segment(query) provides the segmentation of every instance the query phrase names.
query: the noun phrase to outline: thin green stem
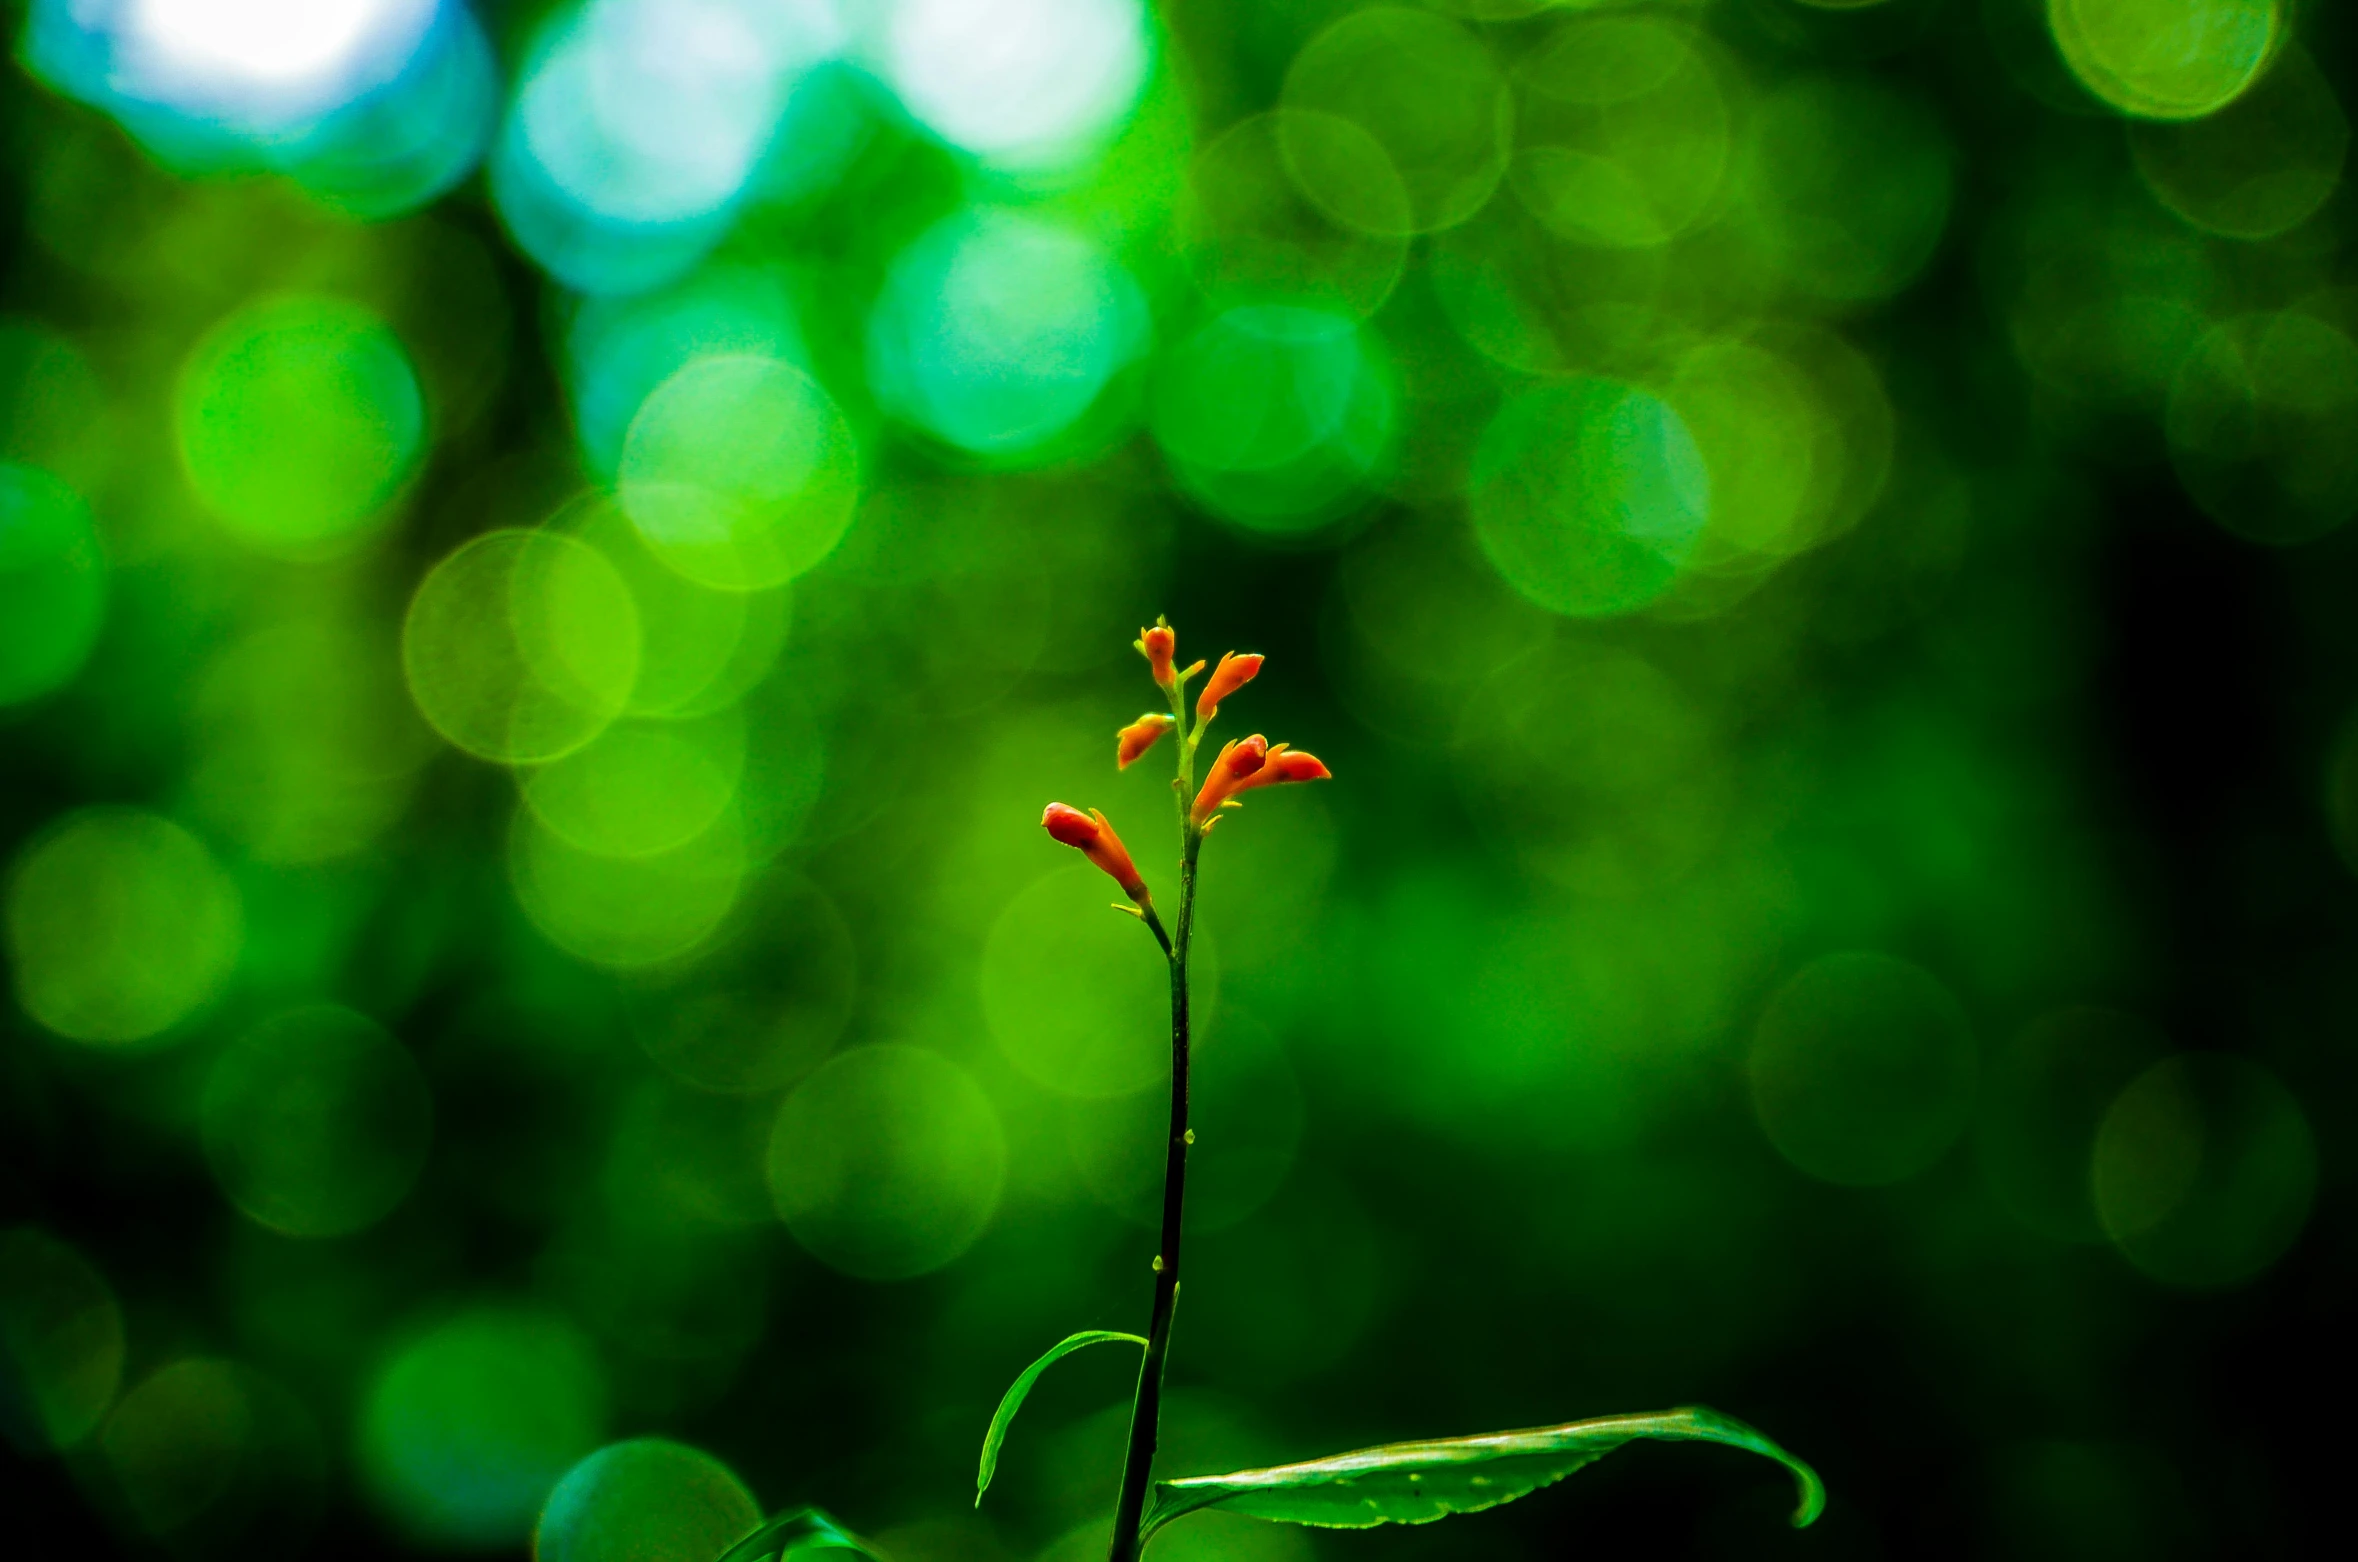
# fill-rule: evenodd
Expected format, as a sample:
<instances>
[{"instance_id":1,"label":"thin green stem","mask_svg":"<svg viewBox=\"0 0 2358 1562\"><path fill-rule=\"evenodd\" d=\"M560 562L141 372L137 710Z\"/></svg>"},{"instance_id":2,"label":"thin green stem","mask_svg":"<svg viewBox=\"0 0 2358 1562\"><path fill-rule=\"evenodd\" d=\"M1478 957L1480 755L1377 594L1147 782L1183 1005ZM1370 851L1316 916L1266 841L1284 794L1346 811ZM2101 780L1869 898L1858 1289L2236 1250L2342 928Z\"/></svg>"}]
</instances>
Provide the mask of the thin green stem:
<instances>
[{"instance_id":1,"label":"thin green stem","mask_svg":"<svg viewBox=\"0 0 2358 1562\"><path fill-rule=\"evenodd\" d=\"M1116 1509L1109 1562L1134 1562L1139 1550L1139 1533L1158 1440L1161 1392L1180 1277L1181 1242L1189 1130L1189 1084L1190 1042L1187 959L1192 930L1199 833L1189 831L1184 845L1180 906L1170 960L1172 1001L1172 1074L1163 1207L1147 1343L1135 1393L1121 1489Z\"/></svg>"},{"instance_id":2,"label":"thin green stem","mask_svg":"<svg viewBox=\"0 0 2358 1562\"><path fill-rule=\"evenodd\" d=\"M1158 1441L1161 1394L1179 1283L1187 1154L1192 1137L1189 1127L1190 1034L1188 964L1194 917L1198 857L1203 836L1190 819L1195 750L1204 724L1189 732L1183 682L1170 688L1178 741L1176 793L1182 846L1180 897L1175 929L1165 947L1170 969L1172 1054L1170 1108L1160 1240L1154 1264L1153 1298L1146 1346L1135 1393L1121 1487L1115 1512L1109 1562L1135 1562L1141 1546L1140 1530Z\"/></svg>"}]
</instances>

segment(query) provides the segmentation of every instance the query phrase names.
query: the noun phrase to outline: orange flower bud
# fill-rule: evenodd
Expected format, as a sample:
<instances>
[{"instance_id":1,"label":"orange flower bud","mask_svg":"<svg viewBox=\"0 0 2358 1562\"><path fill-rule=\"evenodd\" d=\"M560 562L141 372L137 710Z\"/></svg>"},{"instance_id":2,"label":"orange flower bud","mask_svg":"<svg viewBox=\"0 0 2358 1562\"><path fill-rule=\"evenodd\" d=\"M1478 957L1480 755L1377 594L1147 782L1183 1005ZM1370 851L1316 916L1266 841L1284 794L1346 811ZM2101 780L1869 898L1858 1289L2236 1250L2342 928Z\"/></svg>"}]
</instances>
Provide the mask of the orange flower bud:
<instances>
[{"instance_id":1,"label":"orange flower bud","mask_svg":"<svg viewBox=\"0 0 2358 1562\"><path fill-rule=\"evenodd\" d=\"M1117 737L1117 767L1124 770L1156 744L1175 724L1174 717L1165 713L1149 713L1119 730Z\"/></svg>"},{"instance_id":2,"label":"orange flower bud","mask_svg":"<svg viewBox=\"0 0 2358 1562\"><path fill-rule=\"evenodd\" d=\"M1265 738L1257 734L1241 740L1232 740L1223 747L1211 766L1191 811L1192 820L1199 825L1215 815L1228 798L1265 765L1268 752Z\"/></svg>"},{"instance_id":3,"label":"orange flower bud","mask_svg":"<svg viewBox=\"0 0 2358 1562\"><path fill-rule=\"evenodd\" d=\"M1142 630L1135 647L1149 661L1151 674L1158 685L1169 688L1174 680L1175 631L1159 619L1155 626Z\"/></svg>"},{"instance_id":4,"label":"orange flower bud","mask_svg":"<svg viewBox=\"0 0 2358 1562\"><path fill-rule=\"evenodd\" d=\"M1264 765L1234 788L1239 791L1258 786L1331 779L1331 771L1313 755L1280 744L1271 749Z\"/></svg>"},{"instance_id":5,"label":"orange flower bud","mask_svg":"<svg viewBox=\"0 0 2358 1562\"><path fill-rule=\"evenodd\" d=\"M1048 805L1041 822L1053 839L1078 849L1119 884L1131 900L1144 907L1150 903L1149 892L1125 848L1104 815L1095 809L1086 814L1059 802Z\"/></svg>"},{"instance_id":6,"label":"orange flower bud","mask_svg":"<svg viewBox=\"0 0 2358 1562\"><path fill-rule=\"evenodd\" d=\"M1219 810L1237 793L1259 786L1331 779L1331 773L1323 762L1308 753L1292 750L1283 744L1265 746L1260 735L1225 746L1195 804L1192 816L1197 825L1207 828L1216 821Z\"/></svg>"},{"instance_id":7,"label":"orange flower bud","mask_svg":"<svg viewBox=\"0 0 2358 1562\"><path fill-rule=\"evenodd\" d=\"M1261 654L1253 653L1240 656L1233 652L1224 653L1197 701L1196 712L1199 723L1211 720L1223 700L1257 675L1266 658Z\"/></svg>"}]
</instances>

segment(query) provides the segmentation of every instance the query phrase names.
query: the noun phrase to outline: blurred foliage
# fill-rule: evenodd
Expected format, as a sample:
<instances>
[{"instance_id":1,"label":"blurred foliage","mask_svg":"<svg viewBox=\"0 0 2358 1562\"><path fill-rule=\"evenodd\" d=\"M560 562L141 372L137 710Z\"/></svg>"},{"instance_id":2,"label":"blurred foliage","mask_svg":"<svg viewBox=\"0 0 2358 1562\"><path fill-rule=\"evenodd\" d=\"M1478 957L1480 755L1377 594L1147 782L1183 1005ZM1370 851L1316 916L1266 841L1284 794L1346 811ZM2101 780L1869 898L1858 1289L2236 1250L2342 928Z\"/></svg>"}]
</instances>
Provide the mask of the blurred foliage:
<instances>
[{"instance_id":1,"label":"blurred foliage","mask_svg":"<svg viewBox=\"0 0 2358 1562\"><path fill-rule=\"evenodd\" d=\"M701 1561L756 1513L817 1501L906 1562L1085 1557L1103 1544L1129 1371L1094 1352L1041 1382L984 1515L967 1507L974 1447L1007 1380L1062 1334L1143 1321L1163 1065L1155 951L1034 826L1047 798L1104 807L1166 882L1161 790L1108 764L1114 728L1154 702L1128 640L1167 610L1192 654L1270 653L1229 717L1318 751L1337 784L1254 800L1206 854L1196 1220L1161 1470L1169 1476L1645 1405L1708 1402L1776 1432L1833 1491L1817 1529L1789 1534L1771 1471L1632 1449L1565 1492L1433 1532L1312 1535L1206 1514L1156 1541L1168 1560L1532 1556L1642 1542L1653 1555L2147 1558L2318 1554L2337 1471L2298 1414L2345 1332L2358 915L2358 299L2347 188L2354 39L2342 8L2271 0L34 0L10 9L0 400L0 1401L11 1531L59 1557L518 1554Z\"/></svg>"}]
</instances>

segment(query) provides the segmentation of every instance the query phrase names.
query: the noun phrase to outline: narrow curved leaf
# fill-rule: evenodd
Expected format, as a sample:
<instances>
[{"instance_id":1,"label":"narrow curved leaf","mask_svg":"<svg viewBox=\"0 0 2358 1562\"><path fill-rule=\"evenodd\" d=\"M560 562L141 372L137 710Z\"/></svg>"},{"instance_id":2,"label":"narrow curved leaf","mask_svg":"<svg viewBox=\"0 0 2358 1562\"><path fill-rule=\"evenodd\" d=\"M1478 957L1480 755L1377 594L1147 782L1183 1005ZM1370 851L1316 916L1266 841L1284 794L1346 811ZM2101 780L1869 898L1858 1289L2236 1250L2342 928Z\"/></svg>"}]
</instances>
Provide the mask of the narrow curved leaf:
<instances>
[{"instance_id":1,"label":"narrow curved leaf","mask_svg":"<svg viewBox=\"0 0 2358 1562\"><path fill-rule=\"evenodd\" d=\"M849 1552L874 1562L885 1562L879 1553L840 1526L829 1514L814 1506L803 1506L776 1515L726 1551L716 1562L781 1562L791 1554L832 1548Z\"/></svg>"},{"instance_id":2,"label":"narrow curved leaf","mask_svg":"<svg viewBox=\"0 0 2358 1562\"><path fill-rule=\"evenodd\" d=\"M1115 1331L1082 1331L1059 1342L1024 1370L1006 1391L987 1430L980 1456L975 1504L978 1509L994 1474L1001 1447L1016 1415L1040 1376L1062 1357L1090 1345L1121 1341L1147 1346L1145 1337Z\"/></svg>"},{"instance_id":3,"label":"narrow curved leaf","mask_svg":"<svg viewBox=\"0 0 2358 1562\"><path fill-rule=\"evenodd\" d=\"M1782 1463L1797 1480L1801 1498L1792 1522L1800 1528L1814 1521L1825 1504L1824 1488L1812 1469L1747 1425L1704 1408L1684 1408L1665 1412L1600 1418L1520 1431L1385 1445L1292 1465L1158 1482L1141 1534L1148 1535L1186 1513L1213 1507L1266 1520L1336 1528L1366 1528L1389 1522L1420 1523L1497 1506L1557 1481L1635 1439L1698 1440L1741 1447Z\"/></svg>"}]
</instances>

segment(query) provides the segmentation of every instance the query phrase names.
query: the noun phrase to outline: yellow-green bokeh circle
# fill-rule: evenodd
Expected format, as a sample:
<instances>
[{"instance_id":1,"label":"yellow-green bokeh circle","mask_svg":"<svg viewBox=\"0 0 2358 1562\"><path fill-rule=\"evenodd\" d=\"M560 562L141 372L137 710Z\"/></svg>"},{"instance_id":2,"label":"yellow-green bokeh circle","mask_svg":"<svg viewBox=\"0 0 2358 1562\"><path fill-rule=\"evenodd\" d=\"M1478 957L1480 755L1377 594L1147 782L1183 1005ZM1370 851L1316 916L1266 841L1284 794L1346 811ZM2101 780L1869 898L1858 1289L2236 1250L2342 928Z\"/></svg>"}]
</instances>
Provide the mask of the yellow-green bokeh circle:
<instances>
[{"instance_id":1,"label":"yellow-green bokeh circle","mask_svg":"<svg viewBox=\"0 0 2358 1562\"><path fill-rule=\"evenodd\" d=\"M775 587L810 569L831 553L850 524L861 486L859 450L851 428L829 393L801 369L774 359L747 354L700 358L670 376L646 398L628 428L617 473L621 505L654 554L681 574L714 589L749 591Z\"/></svg>"},{"instance_id":2,"label":"yellow-green bokeh circle","mask_svg":"<svg viewBox=\"0 0 2358 1562\"><path fill-rule=\"evenodd\" d=\"M1772 1144L1794 1166L1820 1180L1848 1186L1882 1186L1918 1175L1942 1157L1966 1127L1974 1099L1977 1057L1966 1020L1954 997L1922 968L1877 952L1847 952L1820 957L1787 981L1771 999L1758 1024L1748 1058L1755 1113Z\"/></svg>"},{"instance_id":3,"label":"yellow-green bokeh circle","mask_svg":"<svg viewBox=\"0 0 2358 1562\"><path fill-rule=\"evenodd\" d=\"M77 811L42 834L19 856L7 886L7 935L18 1000L37 1021L62 1036L99 1045L131 1045L158 1039L213 998L235 967L244 937L239 891L200 840L170 820L135 809L98 807Z\"/></svg>"},{"instance_id":4,"label":"yellow-green bokeh circle","mask_svg":"<svg viewBox=\"0 0 2358 1562\"><path fill-rule=\"evenodd\" d=\"M183 369L175 401L175 425L181 458L200 500L235 536L266 552L304 556L333 551L370 527L415 469L427 438L425 408L416 373L400 342L385 324L356 303L328 298L286 297L249 306L220 323L199 344Z\"/></svg>"},{"instance_id":5,"label":"yellow-green bokeh circle","mask_svg":"<svg viewBox=\"0 0 2358 1562\"><path fill-rule=\"evenodd\" d=\"M1721 189L1733 150L1731 109L1717 72L1693 30L1655 13L1625 12L1575 19L1518 62L1512 77L1517 91L1516 150L1508 178L1517 198L1551 232L1574 243L1617 248L1657 247L1693 227L1709 213Z\"/></svg>"},{"instance_id":6,"label":"yellow-green bokeh circle","mask_svg":"<svg viewBox=\"0 0 2358 1562\"><path fill-rule=\"evenodd\" d=\"M521 1549L547 1496L569 1468L600 1444L608 1415L607 1375L589 1341L571 1323L540 1309L483 1305L458 1314L403 1344L382 1366L364 1392L358 1417L358 1470L372 1504L414 1541L440 1549Z\"/></svg>"},{"instance_id":7,"label":"yellow-green bokeh circle","mask_svg":"<svg viewBox=\"0 0 2358 1562\"><path fill-rule=\"evenodd\" d=\"M1616 615L1641 608L1667 591L1704 530L1711 506L1710 477L1696 443L1676 410L1650 391L1604 378L1576 378L1523 392L1503 405L1479 439L1469 472L1469 504L1482 550L1509 585L1537 604L1560 614L1581 617Z\"/></svg>"},{"instance_id":8,"label":"yellow-green bokeh circle","mask_svg":"<svg viewBox=\"0 0 2358 1562\"><path fill-rule=\"evenodd\" d=\"M1463 27L1425 11L1378 6L1342 17L1304 47L1290 66L1281 97L1283 108L1345 121L1365 134L1362 143L1299 134L1318 120L1280 128L1291 169L1307 196L1341 224L1370 233L1431 232L1463 222L1487 203L1505 172L1513 105L1505 79L1482 41ZM1405 214L1397 197L1406 192Z\"/></svg>"},{"instance_id":9,"label":"yellow-green bokeh circle","mask_svg":"<svg viewBox=\"0 0 2358 1562\"><path fill-rule=\"evenodd\" d=\"M400 1204L424 1165L432 1128L431 1097L421 1071L405 1049L373 1021L346 1008L318 1005L289 1011L265 1021L228 1046L211 1069L201 1100L200 1118L205 1155L224 1194L248 1218L283 1235L314 1238L347 1235L376 1223Z\"/></svg>"},{"instance_id":10,"label":"yellow-green bokeh circle","mask_svg":"<svg viewBox=\"0 0 2358 1562\"><path fill-rule=\"evenodd\" d=\"M2171 120L2192 119L2218 111L2247 89L2265 68L2278 41L2282 19L2278 0L2048 0L2048 21L2059 53L2083 86L2114 109L2135 117Z\"/></svg>"},{"instance_id":11,"label":"yellow-green bokeh circle","mask_svg":"<svg viewBox=\"0 0 2358 1562\"><path fill-rule=\"evenodd\" d=\"M122 1376L126 1346L123 1313L104 1277L74 1248L38 1227L18 1226L0 1232L0 1378L0 1432L28 1456L74 1448L92 1433L113 1403Z\"/></svg>"},{"instance_id":12,"label":"yellow-green bokeh circle","mask_svg":"<svg viewBox=\"0 0 2358 1562\"><path fill-rule=\"evenodd\" d=\"M405 694L392 626L326 612L268 626L224 648L207 667L192 712L194 760L187 784L192 814L236 841L254 859L275 864L316 863L353 855L391 830L409 803L418 773L437 746Z\"/></svg>"},{"instance_id":13,"label":"yellow-green bokeh circle","mask_svg":"<svg viewBox=\"0 0 2358 1562\"><path fill-rule=\"evenodd\" d=\"M2107 1110L2095 1136L2090 1170L2093 1203L2106 1234L2130 1262L2157 1281L2193 1288L2222 1288L2249 1281L2272 1265L2297 1239L2309 1216L2318 1178L2318 1148L2301 1105L2270 1072L2249 1060L2223 1053L2186 1053L2156 1063L2123 1089Z\"/></svg>"},{"instance_id":14,"label":"yellow-green bokeh circle","mask_svg":"<svg viewBox=\"0 0 2358 1562\"><path fill-rule=\"evenodd\" d=\"M762 1513L751 1493L725 1464L701 1450L660 1438L640 1438L603 1447L569 1470L546 1501L533 1538L533 1562L711 1562L760 1524Z\"/></svg>"},{"instance_id":15,"label":"yellow-green bokeh circle","mask_svg":"<svg viewBox=\"0 0 2358 1562\"><path fill-rule=\"evenodd\" d=\"M528 808L519 808L508 836L508 869L519 902L534 924L557 946L590 963L625 970L660 966L693 952L718 929L736 902L749 868L746 832L734 808L723 811L707 829L677 846L640 856L622 857L587 851L555 834Z\"/></svg>"},{"instance_id":16,"label":"yellow-green bokeh circle","mask_svg":"<svg viewBox=\"0 0 2358 1562\"><path fill-rule=\"evenodd\" d=\"M708 714L732 704L772 669L784 644L792 615L792 589L783 586L756 592L721 590L691 580L660 560L614 500L600 493L567 505L548 525L580 537L599 551L623 578L637 607L640 647L638 671L625 709L629 715L680 718Z\"/></svg>"},{"instance_id":17,"label":"yellow-green bokeh circle","mask_svg":"<svg viewBox=\"0 0 2358 1562\"><path fill-rule=\"evenodd\" d=\"M1827 519L1825 506L1840 478L1821 469L1839 457L1839 435L1808 374L1761 342L1724 337L1699 343L1681 356L1665 395L1695 439L1710 483L1710 520L1698 544L1697 564L1728 569L1787 557L1814 542Z\"/></svg>"},{"instance_id":18,"label":"yellow-green bokeh circle","mask_svg":"<svg viewBox=\"0 0 2358 1562\"><path fill-rule=\"evenodd\" d=\"M1404 271L1411 223L1407 194L1380 147L1355 123L1326 114L1280 109L1250 117L1231 126L1198 152L1190 167L1178 214L1198 282L1212 298L1281 296L1338 306L1366 319L1390 297ZM1338 222L1302 193L1302 188L1348 181L1371 220L1355 228Z\"/></svg>"},{"instance_id":19,"label":"yellow-green bokeh circle","mask_svg":"<svg viewBox=\"0 0 2358 1562\"><path fill-rule=\"evenodd\" d=\"M595 856L648 857L678 850L716 826L734 802L746 760L745 717L733 708L696 721L626 721L615 724L579 750L529 772L520 783L525 802L541 823L566 843Z\"/></svg>"},{"instance_id":20,"label":"yellow-green bokeh circle","mask_svg":"<svg viewBox=\"0 0 2358 1562\"><path fill-rule=\"evenodd\" d=\"M900 1280L938 1270L958 1258L983 1234L997 1210L1006 1174L1007 1144L997 1111L965 1069L937 1053L901 1044L858 1047L824 1064L789 1095L780 1107L768 1149L767 1176L775 1209L794 1237L821 1262L863 1280Z\"/></svg>"},{"instance_id":21,"label":"yellow-green bokeh circle","mask_svg":"<svg viewBox=\"0 0 2358 1562\"><path fill-rule=\"evenodd\" d=\"M1126 1096L1163 1078L1169 1069L1169 980L1167 964L1132 919L1108 909L1117 888L1096 867L1076 865L1053 870L1017 895L1001 912L986 942L981 969L981 993L986 1021L1002 1053L1031 1080L1059 1094L1086 1099ZM1200 928L1191 949L1191 994L1198 1026L1211 1023L1218 957Z\"/></svg>"},{"instance_id":22,"label":"yellow-green bokeh circle","mask_svg":"<svg viewBox=\"0 0 2358 1562\"><path fill-rule=\"evenodd\" d=\"M86 662L103 624L107 592L106 561L87 505L70 486L39 469L0 461L0 708L35 699L69 683Z\"/></svg>"},{"instance_id":23,"label":"yellow-green bokeh circle","mask_svg":"<svg viewBox=\"0 0 2358 1562\"><path fill-rule=\"evenodd\" d=\"M473 538L440 561L419 585L405 617L402 641L403 669L413 698L430 724L449 741L475 756L505 764L543 764L586 745L622 712L636 682L640 656L639 611L623 577L595 548L563 532L508 529Z\"/></svg>"}]
</instances>

